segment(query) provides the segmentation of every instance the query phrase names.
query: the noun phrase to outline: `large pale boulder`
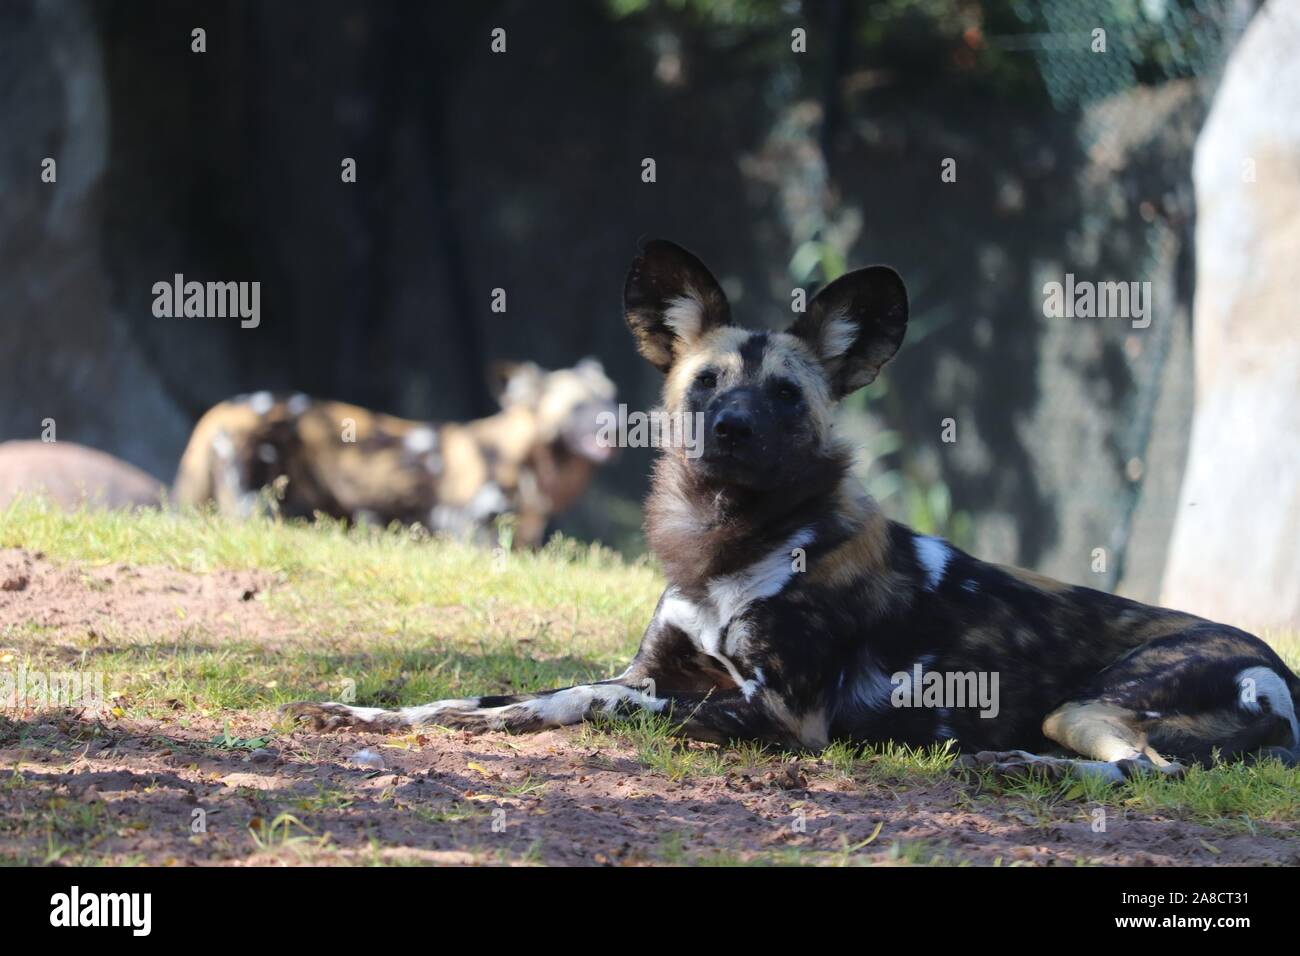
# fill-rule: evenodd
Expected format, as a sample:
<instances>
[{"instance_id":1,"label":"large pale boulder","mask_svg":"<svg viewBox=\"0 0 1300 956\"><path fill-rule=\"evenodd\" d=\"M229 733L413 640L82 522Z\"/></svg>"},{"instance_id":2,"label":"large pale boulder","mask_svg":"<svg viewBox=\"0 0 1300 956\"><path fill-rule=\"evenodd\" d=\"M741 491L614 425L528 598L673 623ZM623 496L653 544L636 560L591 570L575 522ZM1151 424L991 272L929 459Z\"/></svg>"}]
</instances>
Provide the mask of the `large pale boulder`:
<instances>
[{"instance_id":1,"label":"large pale boulder","mask_svg":"<svg viewBox=\"0 0 1300 956\"><path fill-rule=\"evenodd\" d=\"M66 507L76 507L84 503L94 507L116 508L138 506L159 505L165 493L164 486L143 471L106 453L71 442L12 441L0 443L0 509L21 493L41 494Z\"/></svg>"},{"instance_id":2,"label":"large pale boulder","mask_svg":"<svg viewBox=\"0 0 1300 956\"><path fill-rule=\"evenodd\" d=\"M1197 206L1194 332L1196 403L1191 443L1162 591L1162 603L1256 630L1300 629L1300 307L1295 290L1300 267L1300 55L1300 2L1272 0L1259 11L1231 58L1196 150L1194 173Z\"/></svg>"},{"instance_id":3,"label":"large pale boulder","mask_svg":"<svg viewBox=\"0 0 1300 956\"><path fill-rule=\"evenodd\" d=\"M191 423L176 405L115 301L171 272L161 267L110 275L108 261L123 244L122 230L107 232L103 208L110 194L106 179L110 156L110 112L100 43L89 4L18 1L0 4L0 231L0 438L35 439L54 426L59 440L70 439L107 449L158 474L171 474Z\"/></svg>"}]
</instances>

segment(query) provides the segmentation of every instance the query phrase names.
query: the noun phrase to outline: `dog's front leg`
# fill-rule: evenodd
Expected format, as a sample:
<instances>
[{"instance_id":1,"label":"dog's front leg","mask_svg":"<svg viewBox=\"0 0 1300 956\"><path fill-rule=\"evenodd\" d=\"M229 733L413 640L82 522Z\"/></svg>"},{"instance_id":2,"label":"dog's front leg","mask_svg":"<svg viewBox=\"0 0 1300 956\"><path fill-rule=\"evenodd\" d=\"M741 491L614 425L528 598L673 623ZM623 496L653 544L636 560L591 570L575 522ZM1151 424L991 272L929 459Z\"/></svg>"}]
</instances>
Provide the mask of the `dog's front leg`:
<instances>
[{"instance_id":1,"label":"dog's front leg","mask_svg":"<svg viewBox=\"0 0 1300 956\"><path fill-rule=\"evenodd\" d=\"M674 695L663 712L669 719L676 734L692 739L723 744L733 742L754 742L795 750L824 747L827 741L823 722L794 719L790 708L770 692L747 695L741 688L697 694Z\"/></svg>"},{"instance_id":2,"label":"dog's front leg","mask_svg":"<svg viewBox=\"0 0 1300 956\"><path fill-rule=\"evenodd\" d=\"M478 732L497 731L524 733L577 724L597 717L626 718L645 713L667 716L676 733L695 739L720 743L736 740L751 740L788 746L800 744L799 740L758 701L748 699L738 690L654 696L652 682L639 683L625 678L530 694L456 699L391 710L334 703L297 702L282 707L282 713L322 731L345 728L382 733L408 730L420 726L435 725Z\"/></svg>"},{"instance_id":3,"label":"dog's front leg","mask_svg":"<svg viewBox=\"0 0 1300 956\"><path fill-rule=\"evenodd\" d=\"M353 706L340 703L295 702L282 708L283 713L317 729L353 728L364 731L389 732L434 725L480 732L495 730L521 733L580 723L601 714L616 716L642 711L663 712L669 703L621 678L612 680L528 694L490 696L445 700L393 710Z\"/></svg>"}]
</instances>

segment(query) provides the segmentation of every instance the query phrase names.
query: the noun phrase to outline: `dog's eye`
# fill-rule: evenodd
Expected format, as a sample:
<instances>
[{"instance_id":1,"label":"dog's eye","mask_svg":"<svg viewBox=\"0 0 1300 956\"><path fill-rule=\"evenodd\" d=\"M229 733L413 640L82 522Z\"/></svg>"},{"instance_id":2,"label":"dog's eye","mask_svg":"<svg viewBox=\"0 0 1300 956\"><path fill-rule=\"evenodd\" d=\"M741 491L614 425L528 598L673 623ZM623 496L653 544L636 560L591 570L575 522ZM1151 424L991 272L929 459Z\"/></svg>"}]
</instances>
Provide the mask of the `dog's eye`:
<instances>
[{"instance_id":1,"label":"dog's eye","mask_svg":"<svg viewBox=\"0 0 1300 956\"><path fill-rule=\"evenodd\" d=\"M697 377L696 382L697 387L710 390L716 387L717 383L717 375L712 371L704 371Z\"/></svg>"},{"instance_id":2,"label":"dog's eye","mask_svg":"<svg viewBox=\"0 0 1300 956\"><path fill-rule=\"evenodd\" d=\"M788 404L793 404L799 400L800 396L799 390L794 386L788 382L779 384L776 390L777 397L782 401Z\"/></svg>"}]
</instances>

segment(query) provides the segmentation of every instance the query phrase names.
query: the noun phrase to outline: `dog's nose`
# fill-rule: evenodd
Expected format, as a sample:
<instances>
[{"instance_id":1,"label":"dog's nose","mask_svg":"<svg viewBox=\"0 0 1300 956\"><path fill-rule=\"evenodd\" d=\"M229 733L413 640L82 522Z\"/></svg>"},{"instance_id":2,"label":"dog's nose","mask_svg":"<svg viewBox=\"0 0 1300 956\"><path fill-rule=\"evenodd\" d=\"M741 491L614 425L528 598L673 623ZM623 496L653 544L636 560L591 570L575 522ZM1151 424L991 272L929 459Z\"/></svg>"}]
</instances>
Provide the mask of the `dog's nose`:
<instances>
[{"instance_id":1,"label":"dog's nose","mask_svg":"<svg viewBox=\"0 0 1300 956\"><path fill-rule=\"evenodd\" d=\"M715 437L724 444L731 446L736 446L746 442L753 436L753 422L751 416L737 408L733 407L720 410L715 419L713 429Z\"/></svg>"}]
</instances>

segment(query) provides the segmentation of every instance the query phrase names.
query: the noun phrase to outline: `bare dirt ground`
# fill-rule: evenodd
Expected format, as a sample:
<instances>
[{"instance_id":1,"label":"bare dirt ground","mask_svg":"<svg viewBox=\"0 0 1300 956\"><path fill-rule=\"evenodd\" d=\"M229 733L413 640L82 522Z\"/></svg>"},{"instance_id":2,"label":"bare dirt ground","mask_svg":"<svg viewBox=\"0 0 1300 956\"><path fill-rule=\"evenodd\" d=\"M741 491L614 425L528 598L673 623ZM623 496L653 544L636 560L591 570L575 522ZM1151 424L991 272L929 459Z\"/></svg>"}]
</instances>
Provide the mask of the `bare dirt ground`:
<instances>
[{"instance_id":1,"label":"bare dirt ground","mask_svg":"<svg viewBox=\"0 0 1300 956\"><path fill-rule=\"evenodd\" d=\"M1123 864L1127 865L1300 863L1300 847L1289 824L1227 828L1110 806L1104 832L1097 832L1095 808L1080 800L1028 801L983 790L987 782L936 774L889 778L867 765L844 767L819 757L783 758L679 777L648 764L633 741L573 728L520 737L430 731L400 738L349 733L321 734L286 727L272 708L203 715L156 700L147 718L123 711L2 709L0 720L0 859L16 862L258 865L303 862L630 864L715 862L824 863ZM252 572L196 574L153 568L56 566L37 553L0 551L0 676L22 661L4 650L34 627L52 658L70 663L95 650L94 634L146 629L158 643L181 642L199 626L257 639L274 655L295 630L256 598L277 584L271 576Z\"/></svg>"},{"instance_id":2,"label":"bare dirt ground","mask_svg":"<svg viewBox=\"0 0 1300 956\"><path fill-rule=\"evenodd\" d=\"M121 562L99 567L52 563L44 554L20 549L0 549L0 628L41 629L48 633L48 646L74 648L79 655L88 637L92 643L100 634L127 629L164 639L180 639L200 625L242 630L246 623L250 633L274 645L284 632L254 599L273 581L270 575L248 571L216 571L202 575L155 567L138 568Z\"/></svg>"}]
</instances>

